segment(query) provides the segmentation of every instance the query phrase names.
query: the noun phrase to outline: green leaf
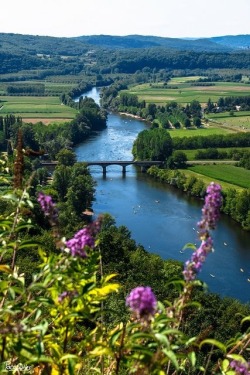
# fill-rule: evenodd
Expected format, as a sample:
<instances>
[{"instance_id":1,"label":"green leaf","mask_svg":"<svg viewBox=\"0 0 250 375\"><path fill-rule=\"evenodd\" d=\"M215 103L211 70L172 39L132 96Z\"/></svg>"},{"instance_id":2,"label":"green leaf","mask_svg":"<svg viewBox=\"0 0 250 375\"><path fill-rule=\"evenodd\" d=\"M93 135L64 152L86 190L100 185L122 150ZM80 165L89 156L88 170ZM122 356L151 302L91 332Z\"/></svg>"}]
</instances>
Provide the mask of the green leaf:
<instances>
[{"instance_id":1,"label":"green leaf","mask_svg":"<svg viewBox=\"0 0 250 375\"><path fill-rule=\"evenodd\" d=\"M222 364L221 368L222 366L222 371L224 371L224 372L228 369L229 365L229 360L225 359L226 360L223 360Z\"/></svg>"},{"instance_id":2,"label":"green leaf","mask_svg":"<svg viewBox=\"0 0 250 375\"><path fill-rule=\"evenodd\" d=\"M160 333L156 333L158 334L155 334L156 339L162 344L168 347L169 347L169 342L166 336Z\"/></svg>"},{"instance_id":3,"label":"green leaf","mask_svg":"<svg viewBox=\"0 0 250 375\"><path fill-rule=\"evenodd\" d=\"M192 307L196 307L194 308L200 309L202 307L200 303L195 301L191 301L187 303L181 308Z\"/></svg>"},{"instance_id":4,"label":"green leaf","mask_svg":"<svg viewBox=\"0 0 250 375\"><path fill-rule=\"evenodd\" d=\"M39 308L36 312L35 321L37 321L41 315L42 312Z\"/></svg>"},{"instance_id":5,"label":"green leaf","mask_svg":"<svg viewBox=\"0 0 250 375\"><path fill-rule=\"evenodd\" d=\"M193 368L194 366L195 368L196 362L196 356L195 352L192 352L188 354L188 357Z\"/></svg>"},{"instance_id":6,"label":"green leaf","mask_svg":"<svg viewBox=\"0 0 250 375\"><path fill-rule=\"evenodd\" d=\"M19 249L21 249L31 247L36 247L41 246L41 243L38 242L33 240L24 240L26 241L22 241L21 245L20 243Z\"/></svg>"},{"instance_id":7,"label":"green leaf","mask_svg":"<svg viewBox=\"0 0 250 375\"><path fill-rule=\"evenodd\" d=\"M225 345L218 341L214 339L206 339L202 341L199 346L200 348L204 345L207 344L211 344L209 345L215 346L221 350L225 353L226 353L226 349Z\"/></svg>"},{"instance_id":8,"label":"green leaf","mask_svg":"<svg viewBox=\"0 0 250 375\"><path fill-rule=\"evenodd\" d=\"M195 251L196 249L196 248L195 244L191 243L189 243L185 244L185 246L181 249L183 250L190 249Z\"/></svg>"},{"instance_id":9,"label":"green leaf","mask_svg":"<svg viewBox=\"0 0 250 375\"><path fill-rule=\"evenodd\" d=\"M106 283L113 278L117 276L117 274L111 274L107 276L106 276L104 280L104 283Z\"/></svg>"},{"instance_id":10,"label":"green leaf","mask_svg":"<svg viewBox=\"0 0 250 375\"><path fill-rule=\"evenodd\" d=\"M242 324L246 321L250 321L250 316L245 317L243 320L242 318L241 324Z\"/></svg>"},{"instance_id":11,"label":"green leaf","mask_svg":"<svg viewBox=\"0 0 250 375\"><path fill-rule=\"evenodd\" d=\"M152 357L154 354L154 352L148 349L143 346L137 345L133 345L132 349L133 351L133 357L138 358L142 355L148 356L148 357L152 358Z\"/></svg>"},{"instance_id":12,"label":"green leaf","mask_svg":"<svg viewBox=\"0 0 250 375\"><path fill-rule=\"evenodd\" d=\"M10 194L6 194L1 197L3 199L10 200L14 202L18 202L19 200L19 198L14 194L8 193Z\"/></svg>"},{"instance_id":13,"label":"green leaf","mask_svg":"<svg viewBox=\"0 0 250 375\"><path fill-rule=\"evenodd\" d=\"M13 300L15 299L15 292L14 288L10 287L8 290L9 293Z\"/></svg>"},{"instance_id":14,"label":"green leaf","mask_svg":"<svg viewBox=\"0 0 250 375\"><path fill-rule=\"evenodd\" d=\"M229 354L228 353L227 358L233 359L240 362L245 363L246 363L246 361L243 356L236 354Z\"/></svg>"},{"instance_id":15,"label":"green leaf","mask_svg":"<svg viewBox=\"0 0 250 375\"><path fill-rule=\"evenodd\" d=\"M141 333L135 333L131 335L131 339L152 339L152 335L147 333L139 332Z\"/></svg>"},{"instance_id":16,"label":"green leaf","mask_svg":"<svg viewBox=\"0 0 250 375\"><path fill-rule=\"evenodd\" d=\"M65 360L72 359L77 360L78 358L78 356L71 354L67 354L61 357L59 362L63 362Z\"/></svg>"},{"instance_id":17,"label":"green leaf","mask_svg":"<svg viewBox=\"0 0 250 375\"><path fill-rule=\"evenodd\" d=\"M176 357L174 352L170 350L164 349L163 348L163 353L168 357L177 370L179 369L179 365Z\"/></svg>"},{"instance_id":18,"label":"green leaf","mask_svg":"<svg viewBox=\"0 0 250 375\"><path fill-rule=\"evenodd\" d=\"M110 341L112 346L116 345L119 338L120 337L122 332L120 331L116 332L111 336L111 337Z\"/></svg>"}]
</instances>

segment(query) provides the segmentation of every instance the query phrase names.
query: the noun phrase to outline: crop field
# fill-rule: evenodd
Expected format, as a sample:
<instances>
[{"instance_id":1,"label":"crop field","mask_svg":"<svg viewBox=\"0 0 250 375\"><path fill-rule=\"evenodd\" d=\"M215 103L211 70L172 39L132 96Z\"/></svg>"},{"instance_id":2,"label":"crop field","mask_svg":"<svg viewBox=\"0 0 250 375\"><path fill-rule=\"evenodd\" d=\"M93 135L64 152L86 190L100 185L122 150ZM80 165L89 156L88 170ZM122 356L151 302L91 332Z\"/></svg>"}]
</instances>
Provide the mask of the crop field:
<instances>
[{"instance_id":1,"label":"crop field","mask_svg":"<svg viewBox=\"0 0 250 375\"><path fill-rule=\"evenodd\" d=\"M204 176L208 177L213 180L225 182L234 185L244 188L250 188L250 170L249 170L231 165L221 164L217 164L215 165L197 165L187 168L191 171Z\"/></svg>"},{"instance_id":2,"label":"crop field","mask_svg":"<svg viewBox=\"0 0 250 375\"><path fill-rule=\"evenodd\" d=\"M234 189L238 191L242 191L244 189L239 186L229 183L225 182L215 178L211 178L202 174L197 173L191 170L186 169L184 170L179 170L184 173L187 177L191 175L197 178L199 178L203 180L206 185L209 185L212 181L221 185L223 190Z\"/></svg>"},{"instance_id":3,"label":"crop field","mask_svg":"<svg viewBox=\"0 0 250 375\"><path fill-rule=\"evenodd\" d=\"M62 105L58 97L50 97L44 96L40 97L28 96L0 96L0 115L5 116L11 114L22 117L23 120L28 122L29 121L33 122L35 121L52 120L63 120L61 119L69 120L74 118L77 111L74 109L64 105Z\"/></svg>"},{"instance_id":4,"label":"crop field","mask_svg":"<svg viewBox=\"0 0 250 375\"><path fill-rule=\"evenodd\" d=\"M174 78L168 82L168 85L164 87L163 83L152 84L148 83L143 84L131 87L129 92L137 95L140 100L144 100L148 103L154 103L163 105L170 101L175 101L183 105L189 103L193 100L197 100L202 104L206 104L209 98L214 102L217 102L220 97L233 96L241 96L250 95L250 85L243 83L221 82L216 82L211 86L193 86L190 80L194 81L200 77L177 77L179 78ZM169 86L173 88L168 88Z\"/></svg>"},{"instance_id":5,"label":"crop field","mask_svg":"<svg viewBox=\"0 0 250 375\"><path fill-rule=\"evenodd\" d=\"M195 160L195 156L198 150L199 151L203 151L206 149L196 149L194 150L182 150L186 155L188 160L191 161ZM250 152L250 147L238 148L232 147L234 148L216 148L219 152L223 151L227 152L233 149L233 150L238 151L236 150L242 151L242 150ZM206 160L203 161L206 162ZM216 162L216 160L213 161Z\"/></svg>"},{"instance_id":6,"label":"crop field","mask_svg":"<svg viewBox=\"0 0 250 375\"><path fill-rule=\"evenodd\" d=\"M188 129L184 128L178 129L170 129L169 131L170 135L172 138L177 137L184 137L203 136L207 136L211 135L224 134L233 133L233 131L229 129L221 128L218 126L213 126L215 127L209 126L211 127L200 128Z\"/></svg>"},{"instance_id":7,"label":"crop field","mask_svg":"<svg viewBox=\"0 0 250 375\"><path fill-rule=\"evenodd\" d=\"M12 86L16 87L25 85L26 86L31 85L29 86L44 85L45 95L52 95L59 96L64 92L68 92L72 90L76 85L76 83L71 81L67 82L66 80L61 82L54 81L48 80L25 80L27 81L9 82L0 82L0 95L7 95L7 88L8 86Z\"/></svg>"},{"instance_id":8,"label":"crop field","mask_svg":"<svg viewBox=\"0 0 250 375\"><path fill-rule=\"evenodd\" d=\"M242 130L249 131L250 129L250 111L235 111L232 117L228 112L212 114L212 113L207 116L208 120L213 121L215 121L223 126L229 126L238 130Z\"/></svg>"}]
</instances>

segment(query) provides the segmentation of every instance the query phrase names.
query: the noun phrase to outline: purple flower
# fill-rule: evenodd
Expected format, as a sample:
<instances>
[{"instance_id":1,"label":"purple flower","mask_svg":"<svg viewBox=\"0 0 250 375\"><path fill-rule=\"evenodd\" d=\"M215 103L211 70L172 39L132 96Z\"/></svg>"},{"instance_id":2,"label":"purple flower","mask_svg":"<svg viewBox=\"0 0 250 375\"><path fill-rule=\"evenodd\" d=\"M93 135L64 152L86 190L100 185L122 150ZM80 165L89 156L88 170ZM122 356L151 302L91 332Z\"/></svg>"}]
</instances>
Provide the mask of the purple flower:
<instances>
[{"instance_id":1,"label":"purple flower","mask_svg":"<svg viewBox=\"0 0 250 375\"><path fill-rule=\"evenodd\" d=\"M132 289L130 293L126 299L126 304L131 310L139 318L144 318L154 314L156 310L157 301L155 296L153 292L150 287L146 287L140 286L133 289Z\"/></svg>"},{"instance_id":2,"label":"purple flower","mask_svg":"<svg viewBox=\"0 0 250 375\"><path fill-rule=\"evenodd\" d=\"M214 229L219 218L220 213L220 209L222 202L221 190L221 186L212 182L207 188L207 194L205 198L205 203L202 210L202 220L198 223L198 227L199 227L201 232L205 230Z\"/></svg>"},{"instance_id":3,"label":"purple flower","mask_svg":"<svg viewBox=\"0 0 250 375\"><path fill-rule=\"evenodd\" d=\"M250 362L246 363L245 363L238 361L234 360L230 362L230 367L236 371L236 374L250 375Z\"/></svg>"},{"instance_id":4,"label":"purple flower","mask_svg":"<svg viewBox=\"0 0 250 375\"><path fill-rule=\"evenodd\" d=\"M58 297L58 302L60 302L61 303L64 299L68 297L72 297L77 296L77 292L75 291L65 291L61 293Z\"/></svg>"},{"instance_id":5,"label":"purple flower","mask_svg":"<svg viewBox=\"0 0 250 375\"><path fill-rule=\"evenodd\" d=\"M93 248L95 243L94 239L91 234L88 227L85 228L77 232L71 240L66 241L66 245L69 249L72 256L78 256L83 258L87 257L86 251L84 250L85 246L87 246Z\"/></svg>"},{"instance_id":6,"label":"purple flower","mask_svg":"<svg viewBox=\"0 0 250 375\"><path fill-rule=\"evenodd\" d=\"M203 263L204 263L209 252L211 252L213 248L213 241L210 235L209 230L214 229L219 218L220 208L222 203L221 190L221 186L212 182L207 189L207 194L205 198L205 202L202 211L202 220L198 223L199 233L199 237L201 241L201 245L192 255L191 260L186 261L183 273L184 275L184 279L188 282L194 280L196 276L200 271Z\"/></svg>"},{"instance_id":7,"label":"purple flower","mask_svg":"<svg viewBox=\"0 0 250 375\"><path fill-rule=\"evenodd\" d=\"M57 220L58 214L55 203L53 201L51 196L45 194L40 192L38 195L38 199L37 199L45 216L49 217L50 220L54 222Z\"/></svg>"},{"instance_id":8,"label":"purple flower","mask_svg":"<svg viewBox=\"0 0 250 375\"><path fill-rule=\"evenodd\" d=\"M94 248L95 244L95 240L94 236L100 231L101 218L100 218L88 226L82 229L75 234L73 238L69 239L66 243L67 248L69 249L72 256L78 256L84 258L88 257L87 256L85 249L86 246L90 248Z\"/></svg>"}]
</instances>

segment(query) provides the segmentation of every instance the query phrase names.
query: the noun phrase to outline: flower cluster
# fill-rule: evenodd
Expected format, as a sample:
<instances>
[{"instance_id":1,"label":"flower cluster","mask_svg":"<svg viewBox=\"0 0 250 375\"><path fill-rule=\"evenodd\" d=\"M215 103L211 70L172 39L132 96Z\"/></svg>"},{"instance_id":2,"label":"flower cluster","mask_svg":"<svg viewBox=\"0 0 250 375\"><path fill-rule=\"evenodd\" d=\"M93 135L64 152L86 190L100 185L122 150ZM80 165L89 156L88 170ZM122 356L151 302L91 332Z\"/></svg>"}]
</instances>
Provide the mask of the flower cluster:
<instances>
[{"instance_id":1,"label":"flower cluster","mask_svg":"<svg viewBox=\"0 0 250 375\"><path fill-rule=\"evenodd\" d=\"M75 291L65 291L61 293L58 297L58 302L60 302L61 303L65 298L70 297L68 298L75 297L77 296L77 292Z\"/></svg>"},{"instance_id":2,"label":"flower cluster","mask_svg":"<svg viewBox=\"0 0 250 375\"><path fill-rule=\"evenodd\" d=\"M138 318L146 318L152 315L156 312L156 308L157 302L156 298L153 292L150 287L146 287L140 286L131 290L131 291L126 300L126 304L131 310Z\"/></svg>"},{"instance_id":3,"label":"flower cluster","mask_svg":"<svg viewBox=\"0 0 250 375\"><path fill-rule=\"evenodd\" d=\"M47 216L51 221L52 222L56 222L58 217L58 211L54 202L53 201L51 196L45 194L40 192L38 195L38 199L37 199L45 216Z\"/></svg>"},{"instance_id":4,"label":"flower cluster","mask_svg":"<svg viewBox=\"0 0 250 375\"><path fill-rule=\"evenodd\" d=\"M221 190L221 186L220 185L213 182L207 187L207 194L205 198L205 202L202 211L202 219L198 224L199 229L200 231L200 235L206 231L207 230L211 229L215 229L215 227L220 215L220 209L222 202Z\"/></svg>"},{"instance_id":5,"label":"flower cluster","mask_svg":"<svg viewBox=\"0 0 250 375\"><path fill-rule=\"evenodd\" d=\"M85 246L87 246L93 248L95 243L95 241L87 226L76 233L73 238L67 241L66 240L66 245L68 249L69 249L72 256L78 256L83 258L87 257L86 251L85 250Z\"/></svg>"},{"instance_id":6,"label":"flower cluster","mask_svg":"<svg viewBox=\"0 0 250 375\"><path fill-rule=\"evenodd\" d=\"M214 229L219 218L220 208L222 203L221 190L221 186L212 182L207 189L207 194L205 198L205 203L202 210L202 220L198 223L199 233L199 237L201 241L201 245L193 254L190 261L189 259L185 264L185 267L183 272L184 278L187 282L191 281L195 279L197 273L200 272L203 263L204 263L209 252L211 252L213 248L213 241L210 235L209 230Z\"/></svg>"},{"instance_id":7,"label":"flower cluster","mask_svg":"<svg viewBox=\"0 0 250 375\"><path fill-rule=\"evenodd\" d=\"M90 248L94 248L95 244L95 235L99 232L100 228L101 219L98 219L91 224L77 232L73 237L67 241L66 240L66 245L68 249L69 249L72 256L78 256L84 258L88 257L87 256L85 249L86 246Z\"/></svg>"},{"instance_id":8,"label":"flower cluster","mask_svg":"<svg viewBox=\"0 0 250 375\"><path fill-rule=\"evenodd\" d=\"M241 362L234 360L230 362L230 367L236 371L236 374L249 375L250 375L250 362L246 363Z\"/></svg>"}]
</instances>

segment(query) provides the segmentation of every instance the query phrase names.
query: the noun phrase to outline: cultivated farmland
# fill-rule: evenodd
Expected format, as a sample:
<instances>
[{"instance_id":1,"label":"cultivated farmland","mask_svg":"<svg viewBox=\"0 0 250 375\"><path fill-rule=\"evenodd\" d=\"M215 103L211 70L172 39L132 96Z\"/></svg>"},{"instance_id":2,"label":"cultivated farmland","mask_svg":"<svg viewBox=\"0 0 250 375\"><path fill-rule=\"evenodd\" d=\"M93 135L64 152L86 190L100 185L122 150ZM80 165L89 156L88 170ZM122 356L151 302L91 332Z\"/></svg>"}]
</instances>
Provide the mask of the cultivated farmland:
<instances>
[{"instance_id":1,"label":"cultivated farmland","mask_svg":"<svg viewBox=\"0 0 250 375\"><path fill-rule=\"evenodd\" d=\"M34 122L43 121L47 123L55 121L70 120L74 118L77 111L69 106L62 105L60 101L59 97L51 96L44 96L40 97L34 96L0 96L0 115L5 116L9 114L12 114L16 116L20 116L24 121L29 122Z\"/></svg>"},{"instance_id":2,"label":"cultivated farmland","mask_svg":"<svg viewBox=\"0 0 250 375\"><path fill-rule=\"evenodd\" d=\"M213 180L221 181L244 188L250 188L250 170L246 170L246 169L230 165L222 164L217 164L213 165L196 165L188 168L189 170L196 173L200 175L206 176Z\"/></svg>"},{"instance_id":3,"label":"cultivated farmland","mask_svg":"<svg viewBox=\"0 0 250 375\"><path fill-rule=\"evenodd\" d=\"M199 83L194 81L200 77L178 77L170 80L167 85L160 83L147 83L131 87L129 92L137 95L140 100L144 100L148 103L153 103L163 105L170 101L175 101L180 104L185 104L189 103L193 100L197 100L202 104L206 104L209 98L215 103L220 97L235 96L243 96L250 95L250 85L244 83L222 82L215 82L210 86L193 86L194 83L197 84Z\"/></svg>"}]
</instances>

